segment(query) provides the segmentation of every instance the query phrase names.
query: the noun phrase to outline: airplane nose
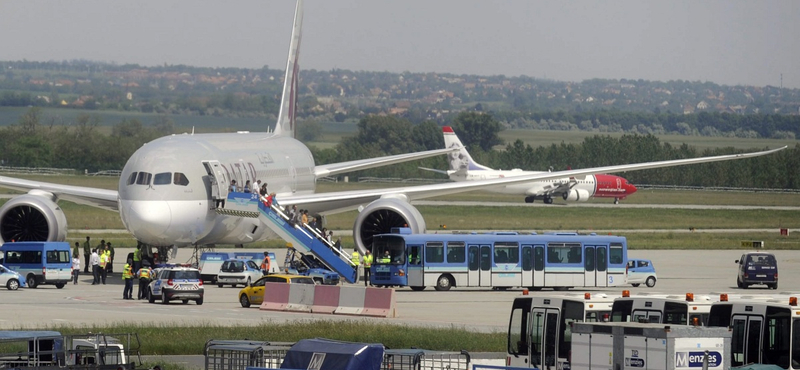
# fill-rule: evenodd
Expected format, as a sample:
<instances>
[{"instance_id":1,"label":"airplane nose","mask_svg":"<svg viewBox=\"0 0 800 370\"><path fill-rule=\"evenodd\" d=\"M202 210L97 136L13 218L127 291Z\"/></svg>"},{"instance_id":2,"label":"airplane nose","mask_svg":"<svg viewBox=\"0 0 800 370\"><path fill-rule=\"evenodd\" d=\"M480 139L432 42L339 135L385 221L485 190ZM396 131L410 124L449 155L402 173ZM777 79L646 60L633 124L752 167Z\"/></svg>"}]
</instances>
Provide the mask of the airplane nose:
<instances>
[{"instance_id":1,"label":"airplane nose","mask_svg":"<svg viewBox=\"0 0 800 370\"><path fill-rule=\"evenodd\" d=\"M170 227L172 215L168 202L158 201L122 201L123 205L122 209L125 214L123 216L129 229L138 240L146 243L159 245L167 236L166 234Z\"/></svg>"},{"instance_id":2,"label":"airplane nose","mask_svg":"<svg viewBox=\"0 0 800 370\"><path fill-rule=\"evenodd\" d=\"M630 183L627 183L627 194L632 194L636 192L637 190L636 186Z\"/></svg>"}]
</instances>

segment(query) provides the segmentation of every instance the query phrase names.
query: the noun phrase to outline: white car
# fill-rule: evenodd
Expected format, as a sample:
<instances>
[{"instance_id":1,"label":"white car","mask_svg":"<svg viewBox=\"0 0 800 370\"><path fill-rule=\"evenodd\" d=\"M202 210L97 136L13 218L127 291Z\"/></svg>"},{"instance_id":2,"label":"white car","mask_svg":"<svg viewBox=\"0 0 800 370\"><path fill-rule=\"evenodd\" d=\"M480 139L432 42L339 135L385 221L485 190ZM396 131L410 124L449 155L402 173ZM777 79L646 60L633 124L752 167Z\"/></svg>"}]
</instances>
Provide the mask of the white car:
<instances>
[{"instance_id":1,"label":"white car","mask_svg":"<svg viewBox=\"0 0 800 370\"><path fill-rule=\"evenodd\" d=\"M245 286L247 286L261 278L263 274L259 266L252 260L230 259L223 263L217 276L217 283L218 287L223 287L225 284L234 287L238 284Z\"/></svg>"},{"instance_id":2,"label":"white car","mask_svg":"<svg viewBox=\"0 0 800 370\"><path fill-rule=\"evenodd\" d=\"M4 266L0 265L0 286L5 286L9 290L16 290L20 287L27 287L26 281L20 274L15 271L11 270Z\"/></svg>"}]
</instances>

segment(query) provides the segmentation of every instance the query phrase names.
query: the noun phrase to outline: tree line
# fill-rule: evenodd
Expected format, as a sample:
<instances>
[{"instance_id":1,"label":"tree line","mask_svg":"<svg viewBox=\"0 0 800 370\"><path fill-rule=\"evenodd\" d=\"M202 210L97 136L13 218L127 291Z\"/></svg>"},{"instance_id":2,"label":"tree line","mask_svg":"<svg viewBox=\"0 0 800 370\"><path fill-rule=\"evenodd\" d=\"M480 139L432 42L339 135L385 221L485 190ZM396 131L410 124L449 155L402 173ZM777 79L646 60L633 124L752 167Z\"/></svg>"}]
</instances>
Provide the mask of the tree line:
<instances>
[{"instance_id":1,"label":"tree line","mask_svg":"<svg viewBox=\"0 0 800 370\"><path fill-rule=\"evenodd\" d=\"M146 142L175 132L174 123L164 115L153 124L144 125L137 119L124 119L112 126L109 132L96 115L81 114L69 125L51 125L38 107L31 107L15 125L0 128L0 161L8 166L73 168L79 171L121 170L133 152ZM496 146L504 144L498 135L504 126L490 114L472 111L461 113L449 122L476 161L497 169L556 170L740 153L745 151L728 148L699 150L686 144L675 146L662 142L654 135L627 134L617 138L605 135L594 135L577 144L554 143L547 146L533 147L519 140L506 144L504 150L493 150ZM775 154L749 159L630 172L623 175L634 183L668 185L800 189L800 144ZM428 121L416 124L400 117L373 115L360 119L357 134L342 139L335 147L322 149L311 146L316 163L323 164L443 148L442 130L438 122ZM444 178L440 174L419 170L420 166L447 170L445 155L423 160L357 172L349 175L352 179L364 176L409 178ZM321 128L320 123L309 123L313 127Z\"/></svg>"}]
</instances>

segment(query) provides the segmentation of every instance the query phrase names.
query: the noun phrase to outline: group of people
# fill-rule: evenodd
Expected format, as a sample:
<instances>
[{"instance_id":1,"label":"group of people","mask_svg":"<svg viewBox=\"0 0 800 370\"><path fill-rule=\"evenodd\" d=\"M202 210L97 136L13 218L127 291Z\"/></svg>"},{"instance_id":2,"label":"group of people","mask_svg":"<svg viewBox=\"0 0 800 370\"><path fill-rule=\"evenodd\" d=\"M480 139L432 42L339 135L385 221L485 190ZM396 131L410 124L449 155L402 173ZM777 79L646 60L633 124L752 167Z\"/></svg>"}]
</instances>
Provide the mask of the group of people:
<instances>
[{"instance_id":1,"label":"group of people","mask_svg":"<svg viewBox=\"0 0 800 370\"><path fill-rule=\"evenodd\" d=\"M85 260L84 273L89 273L90 265L93 278L92 285L106 284L108 273L113 273L114 249L110 242L103 240L94 248L91 247L91 238L86 235L86 240L83 244L83 248ZM139 284L138 299L142 299L146 298L146 290L149 283L153 276L153 271L150 266L150 261L142 259L142 249L141 245L137 245L132 257L127 260L122 273L122 277L125 284L125 288L123 292L123 299L133 299L132 294L133 278L139 279ZM72 276L73 284L78 284L78 279L80 271L81 261L79 254L80 242L75 242L72 261Z\"/></svg>"},{"instance_id":2,"label":"group of people","mask_svg":"<svg viewBox=\"0 0 800 370\"><path fill-rule=\"evenodd\" d=\"M92 285L102 284L106 284L107 273L113 273L114 248L111 243L103 240L94 248L91 247L91 241L89 235L83 244L84 260L84 273L89 273L90 266L93 279ZM72 278L73 284L78 284L78 280L80 269L81 261L79 257L80 243L75 241L75 246L73 250L72 267Z\"/></svg>"}]
</instances>

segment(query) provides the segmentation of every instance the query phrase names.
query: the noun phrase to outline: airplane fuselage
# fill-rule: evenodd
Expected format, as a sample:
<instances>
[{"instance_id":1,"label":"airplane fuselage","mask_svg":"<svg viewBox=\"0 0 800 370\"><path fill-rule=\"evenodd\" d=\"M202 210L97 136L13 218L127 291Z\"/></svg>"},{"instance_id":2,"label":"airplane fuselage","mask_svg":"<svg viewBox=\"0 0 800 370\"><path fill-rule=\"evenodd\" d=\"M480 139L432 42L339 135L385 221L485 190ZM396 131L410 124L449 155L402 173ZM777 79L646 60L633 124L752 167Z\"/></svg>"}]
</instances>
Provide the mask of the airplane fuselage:
<instances>
[{"instance_id":1,"label":"airplane fuselage","mask_svg":"<svg viewBox=\"0 0 800 370\"><path fill-rule=\"evenodd\" d=\"M605 197L622 199L636 191L636 188L625 179L619 176L602 174L569 178L564 178L540 181L534 181L518 184L494 187L486 190L493 192L505 194L522 194L530 196L547 193L561 184L573 183L571 189L586 191L590 197ZM454 181L470 181L520 176L547 172L541 171L525 171L518 169L514 170L473 170L450 173L450 179ZM555 193L554 196L563 194Z\"/></svg>"},{"instance_id":2,"label":"airplane fuselage","mask_svg":"<svg viewBox=\"0 0 800 370\"><path fill-rule=\"evenodd\" d=\"M217 161L224 169L222 183L228 186L233 179L240 188L249 180L254 188L256 180L267 182L269 191L279 194L298 194L313 193L315 189L314 160L308 147L293 138L265 133L226 133L222 134L173 135L157 139L144 145L131 156L122 172L119 185L119 209L124 225L138 240L151 245L180 245L224 243L239 244L268 238L272 233L256 219L218 215L212 196L212 177L207 172L202 162Z\"/></svg>"}]
</instances>

